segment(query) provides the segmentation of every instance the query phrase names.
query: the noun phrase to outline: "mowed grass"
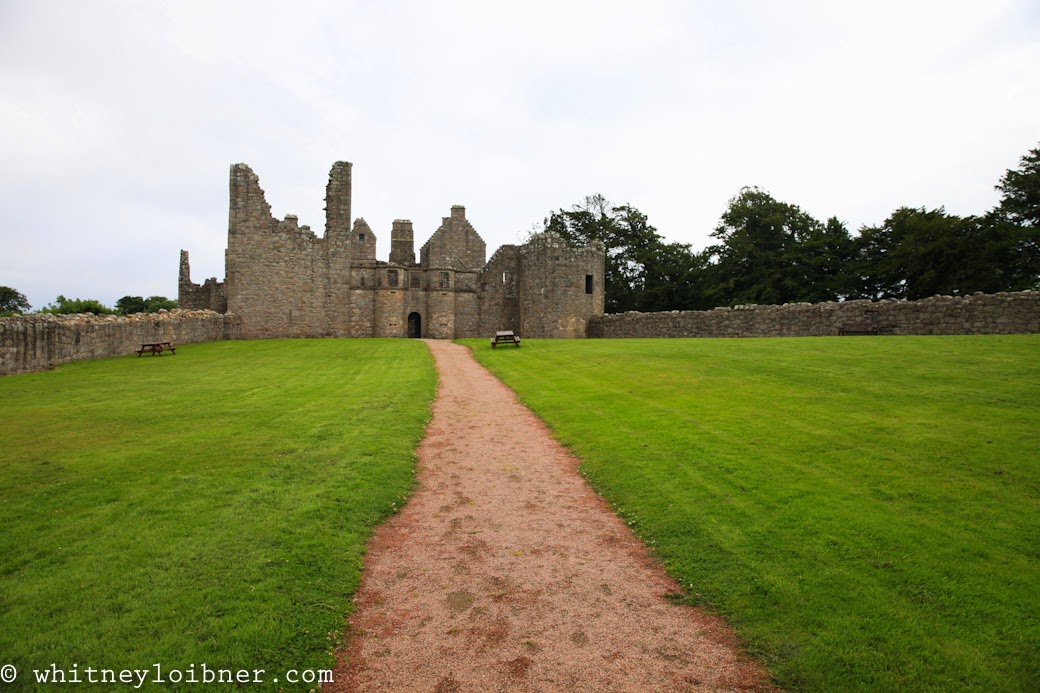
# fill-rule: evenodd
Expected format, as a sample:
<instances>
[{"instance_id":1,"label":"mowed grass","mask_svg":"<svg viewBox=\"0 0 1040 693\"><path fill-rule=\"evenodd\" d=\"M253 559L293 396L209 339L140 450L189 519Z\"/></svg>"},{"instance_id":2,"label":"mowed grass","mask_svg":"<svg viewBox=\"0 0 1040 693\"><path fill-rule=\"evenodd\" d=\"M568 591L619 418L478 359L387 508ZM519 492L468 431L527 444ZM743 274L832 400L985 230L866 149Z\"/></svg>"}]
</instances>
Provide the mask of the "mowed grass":
<instances>
[{"instance_id":1,"label":"mowed grass","mask_svg":"<svg viewBox=\"0 0 1040 693\"><path fill-rule=\"evenodd\" d=\"M485 340L468 341L478 358L509 384L583 461L583 472L647 541L686 590L688 599L725 615L784 687L796 690L1040 690L1040 335L961 337L877 337L722 340L525 340L522 349L490 349Z\"/></svg>"},{"instance_id":2,"label":"mowed grass","mask_svg":"<svg viewBox=\"0 0 1040 693\"><path fill-rule=\"evenodd\" d=\"M394 511L412 488L414 447L421 438L437 378L427 348L414 340L326 340L224 342L181 346L175 355L120 358L66 364L54 371L0 378L0 664L16 665L19 685L29 686L33 667L145 669L159 662L163 668L264 669L267 687L285 670L331 669L333 648L358 581L364 545L373 525Z\"/></svg>"}]
</instances>

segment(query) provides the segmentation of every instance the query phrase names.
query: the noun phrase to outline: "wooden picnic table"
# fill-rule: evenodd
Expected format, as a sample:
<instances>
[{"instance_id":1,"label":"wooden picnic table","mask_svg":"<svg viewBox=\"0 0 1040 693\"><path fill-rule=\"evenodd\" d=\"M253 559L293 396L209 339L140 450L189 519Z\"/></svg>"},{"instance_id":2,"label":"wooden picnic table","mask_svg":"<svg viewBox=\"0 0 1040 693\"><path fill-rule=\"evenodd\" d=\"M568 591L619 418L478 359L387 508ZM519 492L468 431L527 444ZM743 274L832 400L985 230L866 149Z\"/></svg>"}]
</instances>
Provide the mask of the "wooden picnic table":
<instances>
[{"instance_id":1,"label":"wooden picnic table","mask_svg":"<svg viewBox=\"0 0 1040 693\"><path fill-rule=\"evenodd\" d=\"M495 336L491 338L491 345L493 349L500 343L515 344L518 348L520 345L520 337L516 335L511 331L498 331Z\"/></svg>"},{"instance_id":2,"label":"wooden picnic table","mask_svg":"<svg viewBox=\"0 0 1040 693\"><path fill-rule=\"evenodd\" d=\"M175 355L175 347L168 341L166 342L142 343L141 348L135 352L140 356L144 353L148 353L161 356L164 351L169 351Z\"/></svg>"}]
</instances>

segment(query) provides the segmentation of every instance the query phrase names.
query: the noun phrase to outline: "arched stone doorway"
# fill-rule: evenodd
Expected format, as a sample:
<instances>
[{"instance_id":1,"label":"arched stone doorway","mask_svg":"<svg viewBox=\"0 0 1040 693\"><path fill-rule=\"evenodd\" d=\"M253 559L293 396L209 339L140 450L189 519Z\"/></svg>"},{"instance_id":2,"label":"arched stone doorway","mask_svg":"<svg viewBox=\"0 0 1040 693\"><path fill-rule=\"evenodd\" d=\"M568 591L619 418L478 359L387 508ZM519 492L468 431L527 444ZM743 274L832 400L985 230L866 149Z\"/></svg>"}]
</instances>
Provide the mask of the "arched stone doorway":
<instances>
[{"instance_id":1,"label":"arched stone doorway","mask_svg":"<svg viewBox=\"0 0 1040 693\"><path fill-rule=\"evenodd\" d=\"M413 312L408 315L407 322L408 326L407 336L410 338L422 338L422 320L420 314L416 312Z\"/></svg>"}]
</instances>

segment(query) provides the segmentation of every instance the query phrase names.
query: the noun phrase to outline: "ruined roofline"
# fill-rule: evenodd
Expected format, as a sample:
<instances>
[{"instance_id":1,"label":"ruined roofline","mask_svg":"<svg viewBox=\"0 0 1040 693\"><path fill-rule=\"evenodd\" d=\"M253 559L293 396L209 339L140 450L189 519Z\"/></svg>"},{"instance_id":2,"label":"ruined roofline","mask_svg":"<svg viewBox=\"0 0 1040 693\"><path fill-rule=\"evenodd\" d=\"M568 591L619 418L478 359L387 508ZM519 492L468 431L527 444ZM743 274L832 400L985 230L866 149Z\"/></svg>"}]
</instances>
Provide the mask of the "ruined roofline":
<instances>
[{"instance_id":1,"label":"ruined roofline","mask_svg":"<svg viewBox=\"0 0 1040 693\"><path fill-rule=\"evenodd\" d=\"M271 206L267 200L258 175L248 164L240 162L230 165L230 197L229 232L236 232L248 218L258 212L271 219L273 224L278 222L271 213ZM351 214L352 163L338 160L332 165L326 189L325 208L326 218L324 239L336 235L345 238L351 233L354 221ZM284 221L294 228L298 226L298 216L289 212ZM309 224L298 227L309 232ZM258 204L260 208L250 211L250 207Z\"/></svg>"},{"instance_id":2,"label":"ruined roofline","mask_svg":"<svg viewBox=\"0 0 1040 693\"><path fill-rule=\"evenodd\" d=\"M351 218L352 194L352 163L348 161L336 161L331 165L325 199L326 227L324 237L337 236L355 241L359 232L364 232L369 240L377 242L379 235L365 221L363 217ZM272 216L257 175L247 163L231 164L232 205L231 212L233 217L236 211L235 185L245 186L244 193L255 192L272 223L272 229L290 228L305 233L312 233L309 226L299 225L297 215L287 214L282 222ZM467 219L465 204L452 204L448 216L441 217L441 225L432 231L420 248L420 252L431 250L440 233L450 233L452 229L461 230L486 247L483 262L479 264L456 265L457 269L476 271L488 264L486 241ZM390 253L401 261L390 263L404 265L420 264L415 262L415 250L411 219L395 218L392 224ZM492 253L492 260L504 246L515 246L522 252L543 243L570 245L562 237L550 231L542 231L521 244L504 244ZM594 250L602 250L602 244L596 240L584 246L572 249L588 248ZM395 236L399 246L399 254L394 252ZM413 260L405 260L410 255Z\"/></svg>"}]
</instances>

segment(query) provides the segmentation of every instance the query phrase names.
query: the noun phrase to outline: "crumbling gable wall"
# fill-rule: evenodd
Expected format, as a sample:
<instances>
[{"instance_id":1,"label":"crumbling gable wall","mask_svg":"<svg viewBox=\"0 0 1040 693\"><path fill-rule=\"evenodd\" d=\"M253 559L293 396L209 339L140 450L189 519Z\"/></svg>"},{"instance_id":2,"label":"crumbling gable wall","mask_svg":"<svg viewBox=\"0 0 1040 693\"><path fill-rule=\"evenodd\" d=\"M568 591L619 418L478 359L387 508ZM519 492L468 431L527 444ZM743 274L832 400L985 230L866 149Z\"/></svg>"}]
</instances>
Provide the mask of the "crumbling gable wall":
<instances>
[{"instance_id":1,"label":"crumbling gable wall","mask_svg":"<svg viewBox=\"0 0 1040 693\"><path fill-rule=\"evenodd\" d=\"M288 214L282 222L275 219L255 173L246 164L236 164L231 168L228 244L226 256L228 311L241 317L244 338L338 336L347 328L346 306L349 301L351 260L355 251L360 253L369 245L374 249L375 237L364 225L362 239L349 227L350 208L350 164L339 161L330 174L329 192L337 196L327 200L328 219L325 238L319 238L306 226L299 226L296 216Z\"/></svg>"},{"instance_id":2,"label":"crumbling gable wall","mask_svg":"<svg viewBox=\"0 0 1040 693\"><path fill-rule=\"evenodd\" d=\"M202 285L194 284L190 278L190 264L188 251L182 249L180 257L180 263L178 293L178 308L193 310L208 310L220 313L227 313L227 297L224 283L219 281L214 277L206 279Z\"/></svg>"}]
</instances>

